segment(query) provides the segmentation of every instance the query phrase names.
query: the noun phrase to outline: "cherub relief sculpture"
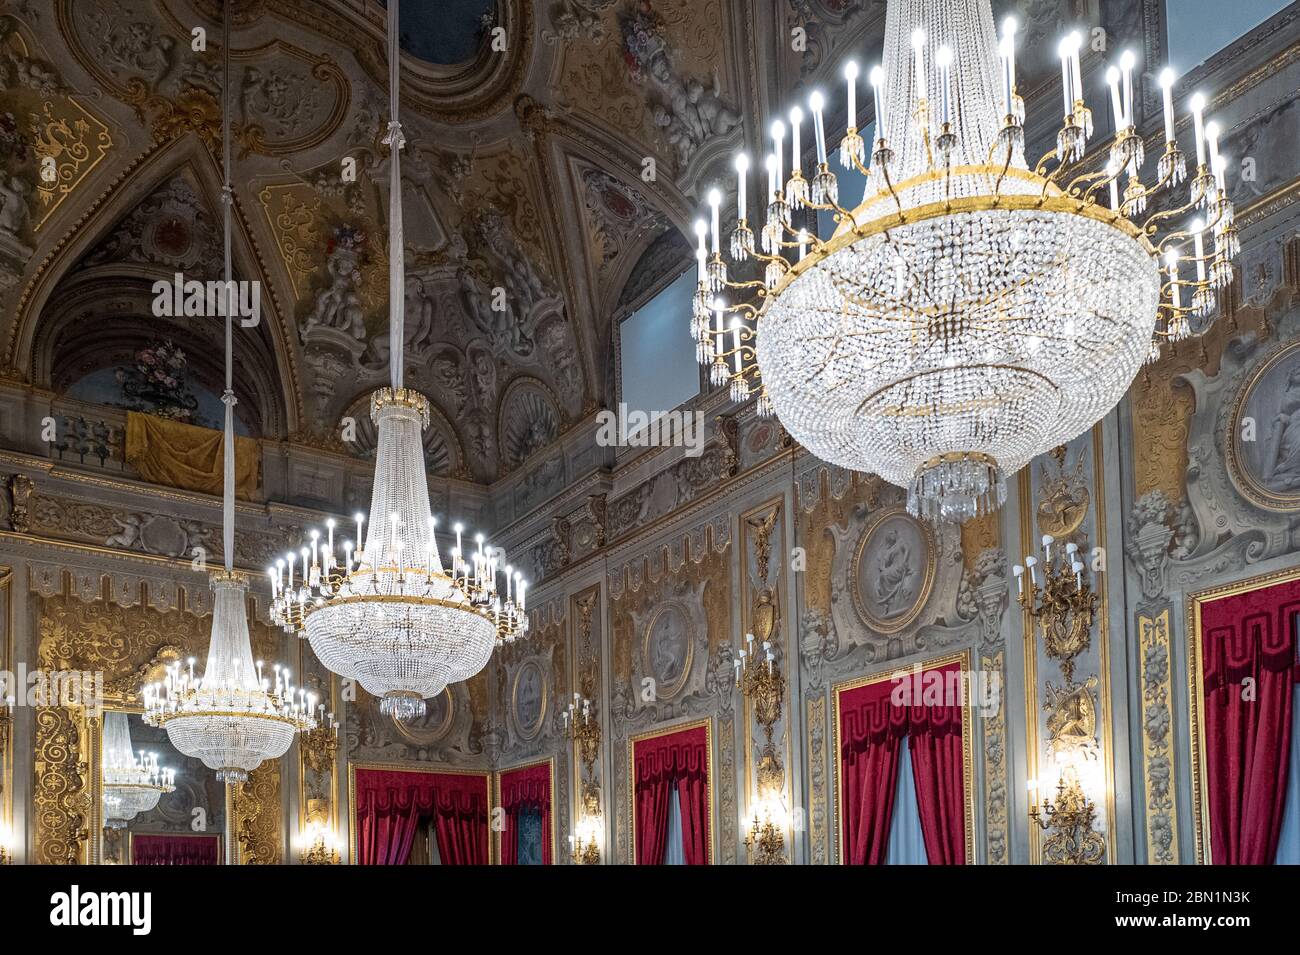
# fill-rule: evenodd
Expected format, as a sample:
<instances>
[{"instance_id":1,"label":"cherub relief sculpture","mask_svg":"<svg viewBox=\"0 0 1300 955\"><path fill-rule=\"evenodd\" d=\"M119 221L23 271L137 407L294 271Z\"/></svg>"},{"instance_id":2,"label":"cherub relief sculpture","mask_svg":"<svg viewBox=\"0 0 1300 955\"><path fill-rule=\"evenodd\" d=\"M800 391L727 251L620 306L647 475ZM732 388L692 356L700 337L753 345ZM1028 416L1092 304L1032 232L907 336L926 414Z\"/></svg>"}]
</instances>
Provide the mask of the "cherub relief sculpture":
<instances>
[{"instance_id":1,"label":"cherub relief sculpture","mask_svg":"<svg viewBox=\"0 0 1300 955\"><path fill-rule=\"evenodd\" d=\"M366 334L362 301L357 289L360 282L359 261L359 251L353 243L340 241L328 257L327 268L330 278L329 286L318 293L315 303L304 324L304 335L317 326L343 330L358 340L363 340Z\"/></svg>"}]
</instances>

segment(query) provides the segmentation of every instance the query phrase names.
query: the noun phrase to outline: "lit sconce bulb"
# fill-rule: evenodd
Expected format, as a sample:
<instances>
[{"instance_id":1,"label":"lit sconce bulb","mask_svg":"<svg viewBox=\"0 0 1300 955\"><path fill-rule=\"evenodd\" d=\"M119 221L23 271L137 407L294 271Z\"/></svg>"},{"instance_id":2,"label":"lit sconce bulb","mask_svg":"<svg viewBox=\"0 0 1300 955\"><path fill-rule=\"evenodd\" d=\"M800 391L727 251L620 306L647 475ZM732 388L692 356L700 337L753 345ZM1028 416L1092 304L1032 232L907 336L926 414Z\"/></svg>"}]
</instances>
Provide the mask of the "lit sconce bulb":
<instances>
[{"instance_id":1,"label":"lit sconce bulb","mask_svg":"<svg viewBox=\"0 0 1300 955\"><path fill-rule=\"evenodd\" d=\"M721 192L716 188L711 188L707 195L707 201L710 208L711 218L712 250L715 255L720 254L720 234L719 211L721 199Z\"/></svg>"},{"instance_id":2,"label":"lit sconce bulb","mask_svg":"<svg viewBox=\"0 0 1300 955\"><path fill-rule=\"evenodd\" d=\"M1175 79L1174 71L1166 66L1159 75L1158 82L1162 92L1165 140L1167 145L1174 143L1174 117L1172 99L1172 89Z\"/></svg>"},{"instance_id":3,"label":"lit sconce bulb","mask_svg":"<svg viewBox=\"0 0 1300 955\"><path fill-rule=\"evenodd\" d=\"M911 38L914 54L914 67L917 101L928 99L928 95L924 62L924 49L926 41L926 35L924 30L919 28L913 31Z\"/></svg>"},{"instance_id":4,"label":"lit sconce bulb","mask_svg":"<svg viewBox=\"0 0 1300 955\"><path fill-rule=\"evenodd\" d=\"M870 82L873 88L876 116L876 137L877 141L886 139L886 115L884 109L884 74L881 65L875 65L870 72Z\"/></svg>"}]
</instances>

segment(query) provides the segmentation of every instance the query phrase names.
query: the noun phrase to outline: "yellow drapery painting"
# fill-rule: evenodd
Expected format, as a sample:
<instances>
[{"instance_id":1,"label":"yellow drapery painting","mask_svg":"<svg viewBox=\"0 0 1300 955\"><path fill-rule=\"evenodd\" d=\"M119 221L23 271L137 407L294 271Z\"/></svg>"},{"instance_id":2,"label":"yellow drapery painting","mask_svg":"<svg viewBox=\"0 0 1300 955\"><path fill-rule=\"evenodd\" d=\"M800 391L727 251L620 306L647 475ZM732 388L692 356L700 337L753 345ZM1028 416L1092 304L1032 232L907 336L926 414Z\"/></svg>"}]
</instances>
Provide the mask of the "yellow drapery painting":
<instances>
[{"instance_id":1,"label":"yellow drapery painting","mask_svg":"<svg viewBox=\"0 0 1300 955\"><path fill-rule=\"evenodd\" d=\"M128 412L126 434L126 460L145 481L215 495L222 494L223 464L223 432L136 412ZM235 437L235 492L238 499L253 500L258 483L259 443L253 438Z\"/></svg>"}]
</instances>

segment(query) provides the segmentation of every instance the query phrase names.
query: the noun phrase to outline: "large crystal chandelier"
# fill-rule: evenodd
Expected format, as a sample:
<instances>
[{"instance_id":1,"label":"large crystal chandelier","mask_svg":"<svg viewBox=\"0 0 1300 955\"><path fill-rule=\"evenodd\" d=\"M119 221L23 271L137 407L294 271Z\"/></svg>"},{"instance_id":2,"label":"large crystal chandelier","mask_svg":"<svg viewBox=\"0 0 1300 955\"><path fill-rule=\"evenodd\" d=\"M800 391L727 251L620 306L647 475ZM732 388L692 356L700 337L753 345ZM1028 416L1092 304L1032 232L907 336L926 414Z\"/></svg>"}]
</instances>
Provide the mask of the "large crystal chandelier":
<instances>
[{"instance_id":1,"label":"large crystal chandelier","mask_svg":"<svg viewBox=\"0 0 1300 955\"><path fill-rule=\"evenodd\" d=\"M102 783L104 820L107 828L123 828L141 812L147 812L156 807L162 795L174 791L175 770L160 766L156 753L136 753L132 744L127 713L109 712L105 715L102 754Z\"/></svg>"},{"instance_id":2,"label":"large crystal chandelier","mask_svg":"<svg viewBox=\"0 0 1300 955\"><path fill-rule=\"evenodd\" d=\"M430 405L424 396L403 386L404 265L399 154L405 142L398 116L398 2L390 0L388 7L391 119L384 142L390 146L389 192L390 344L391 385L372 394L371 415L378 432L373 491L368 524L358 515L355 554L351 540L343 543L341 562L335 546L333 521L328 522L326 540L314 530L310 549L288 554L269 570L274 596L272 615L287 629L302 633L323 665L343 677L358 680L366 691L381 699L381 711L403 721L418 718L426 711L425 699L440 694L448 684L466 680L483 669L496 645L526 633L525 580L477 535L473 554L466 550L462 526L455 525L456 545L444 564L435 535L436 523L430 509L421 432L429 425ZM505 586L497 587L502 572Z\"/></svg>"},{"instance_id":3,"label":"large crystal chandelier","mask_svg":"<svg viewBox=\"0 0 1300 955\"><path fill-rule=\"evenodd\" d=\"M758 389L758 412L776 415L794 438L825 461L878 475L907 489L909 511L931 520L964 520L999 507L1005 500L1005 479L1034 457L1084 432L1118 403L1144 360L1158 358L1161 344L1204 332L1239 245L1214 124L1203 124L1204 97L1192 97L1196 162L1186 198L1176 197L1189 170L1175 136L1171 70L1160 73L1164 115L1164 147L1149 164L1135 123L1134 56L1126 51L1105 74L1117 132L1104 158L1084 157L1094 120L1084 97L1077 32L1060 42L1064 119L1054 148L1030 169L1024 154L1024 104L1015 91L1015 20L996 37L989 0L889 0L882 65L870 70L877 124L870 148L857 130L858 67L846 65L848 119L837 160L868 177L860 203L842 195L828 156L821 94L814 91L807 105L817 162L808 179L801 170L802 109L772 124L766 190L752 226L746 202L748 157L737 156L737 223L724 252L717 189L708 194L711 222L697 221L699 278L691 322L699 359L738 402ZM797 224L815 210L832 213L838 227L825 242Z\"/></svg>"},{"instance_id":4,"label":"large crystal chandelier","mask_svg":"<svg viewBox=\"0 0 1300 955\"><path fill-rule=\"evenodd\" d=\"M243 782L262 761L283 756L297 732L314 729L316 698L291 684L289 669L274 665L274 686L260 661L254 664L246 613L247 581L233 571L234 535L234 481L235 461L233 410L236 400L232 386L233 308L225 307L224 463L223 514L224 571L213 574L210 582L214 592L213 625L206 666L201 676L195 676L193 658L184 669L178 661L168 669L162 681L144 687L145 722L166 728L171 743L183 754L198 758L224 782ZM233 299L231 244L232 191L229 118L229 11L223 17L224 84L223 88L224 204L224 286L227 303Z\"/></svg>"}]
</instances>

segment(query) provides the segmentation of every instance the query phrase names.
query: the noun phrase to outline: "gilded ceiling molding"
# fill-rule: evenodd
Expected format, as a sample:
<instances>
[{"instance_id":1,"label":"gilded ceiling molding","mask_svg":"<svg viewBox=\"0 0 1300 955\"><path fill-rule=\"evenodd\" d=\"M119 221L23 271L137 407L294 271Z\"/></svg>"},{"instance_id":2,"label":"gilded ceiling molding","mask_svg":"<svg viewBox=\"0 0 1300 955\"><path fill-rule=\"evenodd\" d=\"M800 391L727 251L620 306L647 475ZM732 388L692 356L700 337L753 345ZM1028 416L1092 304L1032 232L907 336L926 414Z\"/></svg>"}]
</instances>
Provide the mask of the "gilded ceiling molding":
<instances>
[{"instance_id":1,"label":"gilded ceiling molding","mask_svg":"<svg viewBox=\"0 0 1300 955\"><path fill-rule=\"evenodd\" d=\"M80 217L66 229L42 259L15 304L15 318L10 327L0 379L7 378L25 383L32 383L34 346L38 322L36 318L45 308L68 269L111 230L137 203L123 201L122 195L147 195L152 187L164 181L187 164L213 195L219 193L220 177L213 154L197 148L197 140L183 136L178 139L151 143L139 156L129 162L95 199L87 203ZM285 403L284 426L286 433L294 433L304 415L303 391L294 351L290 344L295 334L286 324L293 318L282 306L273 283L265 280L271 271L247 221L236 190L233 220L237 226L236 254L250 254L255 268L249 270L261 279L271 307L263 306L263 314L274 315L270 337L281 382L280 400ZM197 160L200 155L206 158L206 164Z\"/></svg>"}]
</instances>

